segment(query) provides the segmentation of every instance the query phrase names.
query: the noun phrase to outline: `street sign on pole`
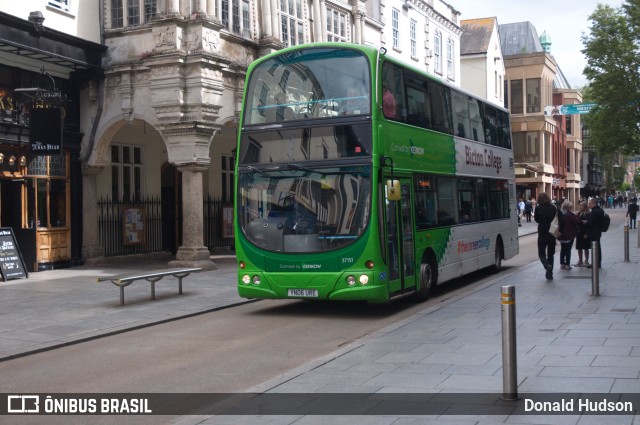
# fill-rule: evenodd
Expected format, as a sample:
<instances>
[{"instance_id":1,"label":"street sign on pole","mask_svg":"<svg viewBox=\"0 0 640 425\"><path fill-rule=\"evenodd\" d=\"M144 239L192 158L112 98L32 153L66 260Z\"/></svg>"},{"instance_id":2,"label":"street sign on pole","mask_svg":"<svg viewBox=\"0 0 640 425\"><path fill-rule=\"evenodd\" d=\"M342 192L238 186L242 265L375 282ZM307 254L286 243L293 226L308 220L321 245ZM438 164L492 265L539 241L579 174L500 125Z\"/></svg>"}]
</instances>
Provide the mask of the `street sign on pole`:
<instances>
[{"instance_id":1,"label":"street sign on pole","mask_svg":"<svg viewBox=\"0 0 640 425\"><path fill-rule=\"evenodd\" d=\"M572 104L566 105L544 106L544 115L548 115L552 116L557 115L565 115L586 114L590 112L592 108L597 105L594 103L587 103L583 104Z\"/></svg>"}]
</instances>

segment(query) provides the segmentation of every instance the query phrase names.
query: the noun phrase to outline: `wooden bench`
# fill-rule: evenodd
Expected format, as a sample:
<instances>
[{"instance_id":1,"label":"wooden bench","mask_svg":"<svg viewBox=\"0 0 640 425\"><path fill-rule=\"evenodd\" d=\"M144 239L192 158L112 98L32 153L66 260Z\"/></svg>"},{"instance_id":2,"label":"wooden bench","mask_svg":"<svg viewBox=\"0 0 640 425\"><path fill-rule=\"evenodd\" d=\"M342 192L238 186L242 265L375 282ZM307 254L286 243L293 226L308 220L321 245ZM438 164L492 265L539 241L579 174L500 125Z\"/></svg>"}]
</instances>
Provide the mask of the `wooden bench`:
<instances>
[{"instance_id":1,"label":"wooden bench","mask_svg":"<svg viewBox=\"0 0 640 425\"><path fill-rule=\"evenodd\" d=\"M124 306L124 288L137 280L146 280L151 283L151 300L155 300L155 283L159 280L166 276L172 276L178 278L179 288L179 294L183 294L182 287L182 279L192 273L201 271L201 268L175 268L171 269L164 269L156 271L152 271L126 274L111 276L97 277L97 282L111 281L112 283L120 288L120 304Z\"/></svg>"}]
</instances>

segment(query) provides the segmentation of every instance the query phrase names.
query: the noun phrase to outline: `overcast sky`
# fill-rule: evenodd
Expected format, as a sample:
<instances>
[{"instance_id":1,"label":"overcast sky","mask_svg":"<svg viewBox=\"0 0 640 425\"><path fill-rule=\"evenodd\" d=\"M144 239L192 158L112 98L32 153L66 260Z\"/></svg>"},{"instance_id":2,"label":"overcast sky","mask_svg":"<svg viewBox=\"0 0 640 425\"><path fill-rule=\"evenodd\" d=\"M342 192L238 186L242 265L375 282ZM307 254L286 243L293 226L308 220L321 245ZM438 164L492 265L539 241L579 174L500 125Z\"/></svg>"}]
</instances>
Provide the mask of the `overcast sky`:
<instances>
[{"instance_id":1,"label":"overcast sky","mask_svg":"<svg viewBox=\"0 0 640 425\"><path fill-rule=\"evenodd\" d=\"M583 33L588 33L591 23L588 18L596 8L598 3L605 4L616 8L622 5L623 0L489 0L446 0L450 5L461 13L460 20L490 17L497 17L499 24L503 24L530 21L535 27L539 36L546 30L552 41L551 52L566 77L573 88L583 87L587 82L582 72L587 62L581 52L583 48L581 37Z\"/></svg>"}]
</instances>

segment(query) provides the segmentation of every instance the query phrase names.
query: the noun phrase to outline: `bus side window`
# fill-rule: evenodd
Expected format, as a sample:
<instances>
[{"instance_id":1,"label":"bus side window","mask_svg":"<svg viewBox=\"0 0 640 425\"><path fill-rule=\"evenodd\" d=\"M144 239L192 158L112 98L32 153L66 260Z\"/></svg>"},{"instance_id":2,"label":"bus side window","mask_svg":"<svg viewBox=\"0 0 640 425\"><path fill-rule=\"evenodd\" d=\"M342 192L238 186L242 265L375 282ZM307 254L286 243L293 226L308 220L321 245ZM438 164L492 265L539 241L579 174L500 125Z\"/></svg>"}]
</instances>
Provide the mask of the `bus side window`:
<instances>
[{"instance_id":1,"label":"bus side window","mask_svg":"<svg viewBox=\"0 0 640 425\"><path fill-rule=\"evenodd\" d=\"M472 138L469 128L469 115L467 110L468 106L467 95L453 91L451 95L452 108L454 124L455 135L459 137L468 138Z\"/></svg>"},{"instance_id":2,"label":"bus side window","mask_svg":"<svg viewBox=\"0 0 640 425\"><path fill-rule=\"evenodd\" d=\"M452 128L450 92L449 88L435 81L429 81L431 97L432 129L441 132L448 134L453 134Z\"/></svg>"},{"instance_id":3,"label":"bus side window","mask_svg":"<svg viewBox=\"0 0 640 425\"><path fill-rule=\"evenodd\" d=\"M406 119L407 109L405 104L404 89L404 81L402 69L390 63L385 63L383 67L383 81L382 94L383 112L385 117L396 120L405 121Z\"/></svg>"},{"instance_id":4,"label":"bus side window","mask_svg":"<svg viewBox=\"0 0 640 425\"><path fill-rule=\"evenodd\" d=\"M436 207L436 195L434 189L434 179L432 176L424 175L416 175L414 180L415 192L415 215L416 225L418 229L424 229L435 226L437 224Z\"/></svg>"}]
</instances>

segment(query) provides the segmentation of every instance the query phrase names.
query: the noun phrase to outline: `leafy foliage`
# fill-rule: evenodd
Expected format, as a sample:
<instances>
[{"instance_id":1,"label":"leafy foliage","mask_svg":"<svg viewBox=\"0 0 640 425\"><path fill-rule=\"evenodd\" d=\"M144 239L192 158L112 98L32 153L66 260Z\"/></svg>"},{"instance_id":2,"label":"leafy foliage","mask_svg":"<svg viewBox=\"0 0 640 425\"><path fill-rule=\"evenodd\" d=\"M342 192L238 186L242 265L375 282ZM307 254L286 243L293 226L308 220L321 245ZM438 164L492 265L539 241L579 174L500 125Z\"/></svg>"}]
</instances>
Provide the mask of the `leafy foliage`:
<instances>
[{"instance_id":1,"label":"leafy foliage","mask_svg":"<svg viewBox=\"0 0 640 425\"><path fill-rule=\"evenodd\" d=\"M613 152L625 154L640 154L640 4L640 0L626 0L620 9L600 4L589 18L591 22L590 33L582 35L583 53L587 59L587 65L584 70L584 74L589 80L588 100L597 104L585 121L591 130L590 140L599 152Z\"/></svg>"}]
</instances>

